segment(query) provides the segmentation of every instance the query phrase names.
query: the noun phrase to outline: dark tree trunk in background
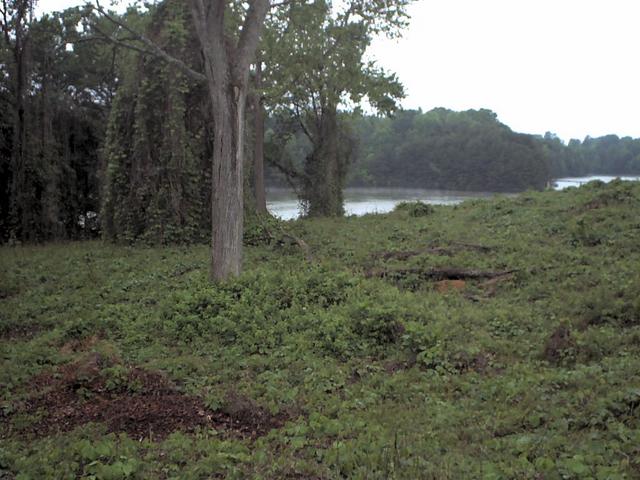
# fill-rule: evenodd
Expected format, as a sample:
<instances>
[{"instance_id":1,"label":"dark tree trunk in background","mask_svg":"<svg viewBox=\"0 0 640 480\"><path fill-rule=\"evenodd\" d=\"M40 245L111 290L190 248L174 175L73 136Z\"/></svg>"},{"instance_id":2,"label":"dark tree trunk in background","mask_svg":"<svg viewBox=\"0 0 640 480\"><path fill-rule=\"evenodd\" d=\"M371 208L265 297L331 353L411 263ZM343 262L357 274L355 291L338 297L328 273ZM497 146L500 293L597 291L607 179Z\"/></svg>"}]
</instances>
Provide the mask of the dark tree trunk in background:
<instances>
[{"instance_id":1,"label":"dark tree trunk in background","mask_svg":"<svg viewBox=\"0 0 640 480\"><path fill-rule=\"evenodd\" d=\"M264 125L265 121L264 116L264 101L260 91L262 78L262 62L259 58L256 62L256 70L255 81L256 93L253 97L254 125L254 148L253 157L254 161L253 170L253 183L256 212L259 214L267 214L264 174Z\"/></svg>"},{"instance_id":2,"label":"dark tree trunk in background","mask_svg":"<svg viewBox=\"0 0 640 480\"><path fill-rule=\"evenodd\" d=\"M2 5L3 17L1 21L6 44L10 48L14 65L11 74L13 78L12 93L14 119L13 124L11 166L12 175L9 194L10 198L10 221L17 237L26 240L35 240L36 233L33 228L37 222L32 217L35 213L29 204L30 189L28 188L27 181L29 167L26 152L26 108L25 99L27 87L28 67L28 24L30 23L34 0L21 0L9 2L3 0Z\"/></svg>"},{"instance_id":3,"label":"dark tree trunk in background","mask_svg":"<svg viewBox=\"0 0 640 480\"><path fill-rule=\"evenodd\" d=\"M324 216L333 217L344 215L343 198L343 190L346 172L345 160L342 156L339 144L339 137L337 111L335 107L328 107L323 111L313 143L313 149L307 159L305 166L305 177L302 194L307 216L316 217Z\"/></svg>"},{"instance_id":4,"label":"dark tree trunk in background","mask_svg":"<svg viewBox=\"0 0 640 480\"><path fill-rule=\"evenodd\" d=\"M29 222L27 216L28 212L26 182L26 162L25 147L26 143L25 110L24 94L25 90L25 56L26 56L17 39L14 54L15 72L14 100L15 104L12 149L12 172L11 197L12 201L11 210L12 222L18 229L18 237L29 240Z\"/></svg>"},{"instance_id":5,"label":"dark tree trunk in background","mask_svg":"<svg viewBox=\"0 0 640 480\"><path fill-rule=\"evenodd\" d=\"M45 238L60 239L65 237L64 225L62 221L62 215L61 186L62 182L61 163L58 153L53 131L53 118L56 113L52 107L50 88L50 80L51 58L46 54L44 60L40 103L41 107L40 115L41 127L41 135L38 155L39 165L44 177L42 213L42 222Z\"/></svg>"}]
</instances>

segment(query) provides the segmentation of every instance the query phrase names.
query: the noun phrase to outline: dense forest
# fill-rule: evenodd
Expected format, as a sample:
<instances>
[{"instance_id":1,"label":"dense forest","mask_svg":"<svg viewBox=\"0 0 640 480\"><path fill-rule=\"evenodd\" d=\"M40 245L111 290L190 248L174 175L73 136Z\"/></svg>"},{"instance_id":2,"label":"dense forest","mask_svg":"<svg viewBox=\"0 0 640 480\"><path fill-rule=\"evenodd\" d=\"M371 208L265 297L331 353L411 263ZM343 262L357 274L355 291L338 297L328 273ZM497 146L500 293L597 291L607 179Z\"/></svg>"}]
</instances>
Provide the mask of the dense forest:
<instances>
[{"instance_id":1,"label":"dense forest","mask_svg":"<svg viewBox=\"0 0 640 480\"><path fill-rule=\"evenodd\" d=\"M157 243L206 240L211 230L211 202L217 198L212 187L211 158L214 154L215 116L207 105L208 89L196 72L204 68L197 34L190 26L190 13L180 1L167 0L145 10L131 8L122 16L84 7L33 17L33 1L16 0L5 5L0 52L0 234L2 240L38 241L103 235L108 239ZM247 99L243 115L244 203L250 211L265 212L264 188L266 163L266 183L290 184L298 194L307 216L340 216L343 211L342 189L346 186L385 186L487 191L518 191L544 188L553 177L589 174L636 174L640 172L640 140L612 135L565 143L549 132L544 137L515 133L489 110L456 112L440 108L427 112L397 109L404 90L395 76L362 59L374 34L397 35L406 20L403 0L392 5L372 4L366 20L347 13L333 14L325 2L295 2L277 8L266 20L264 34L248 76ZM366 97L377 115L362 115L356 106ZM162 46L162 56L144 46L146 42ZM133 32L144 32L144 36L128 42Z\"/></svg>"},{"instance_id":2,"label":"dense forest","mask_svg":"<svg viewBox=\"0 0 640 480\"><path fill-rule=\"evenodd\" d=\"M634 139L630 137L621 138L616 135L608 135L597 138L586 137L583 141L573 139L566 145L556 136L548 132L541 140L546 154L550 161L552 177L573 176L592 174L615 175L640 175L640 139Z\"/></svg>"},{"instance_id":3,"label":"dense forest","mask_svg":"<svg viewBox=\"0 0 640 480\"><path fill-rule=\"evenodd\" d=\"M394 118L366 117L357 123L359 147L352 179L353 184L384 186L407 186L417 188L433 188L482 191L520 191L530 188L544 189L550 176L548 160L539 142L533 136L516 133L498 121L496 114L488 110L457 112L444 109L436 109L429 112L412 111L398 112Z\"/></svg>"},{"instance_id":4,"label":"dense forest","mask_svg":"<svg viewBox=\"0 0 640 480\"><path fill-rule=\"evenodd\" d=\"M640 139L623 138L613 135L596 138L587 137L584 141L573 139L567 144L549 132L544 137L517 133L498 121L496 114L488 110L457 112L439 108L428 112L416 111L402 111L389 118L363 117L354 121L358 145L350 178L350 185L366 186L402 186L482 191L520 191L530 188L544 188L551 178L596 174L623 175L640 173Z\"/></svg>"},{"instance_id":5,"label":"dense forest","mask_svg":"<svg viewBox=\"0 0 640 480\"><path fill-rule=\"evenodd\" d=\"M0 102L2 201L0 207L0 236L2 240L33 241L83 237L101 233L108 239L157 243L204 240L210 233L226 236L217 243L234 242L241 238L243 213L265 213L263 140L274 132L265 133L265 119L280 118L278 133L282 146L302 128L309 148L293 169L277 155L265 158L285 171L310 216L342 215L342 195L351 149L343 148L354 141L343 134L344 102L358 102L366 95L374 109L383 115L393 112L404 91L395 77L362 57L375 34L397 35L406 22L406 0L387 2L347 2L341 10L324 1L278 3L267 13L269 2L236 5L222 15L225 59L214 58L213 39L201 38L192 21L213 22L213 16L195 15L181 1L168 0L141 8L131 7L121 16L99 6L71 9L34 18L32 0L15 0L2 3ZM221 80L201 74L216 62L233 84L220 90ZM210 225L234 224L229 233ZM217 25L204 25L204 30L218 31ZM258 45L259 31L264 27L262 41ZM243 28L228 29L243 22Z\"/></svg>"},{"instance_id":6,"label":"dense forest","mask_svg":"<svg viewBox=\"0 0 640 480\"><path fill-rule=\"evenodd\" d=\"M34 241L55 238L74 238L81 234L82 220L87 211L99 212L102 168L100 152L110 108L116 89L117 56L98 42L81 41L94 34L88 30L81 36L78 31L80 18L79 9L47 15L35 21L27 5L15 4L11 11L3 12L3 34L0 44L0 156L0 235L3 241L10 237L27 241Z\"/></svg>"}]
</instances>

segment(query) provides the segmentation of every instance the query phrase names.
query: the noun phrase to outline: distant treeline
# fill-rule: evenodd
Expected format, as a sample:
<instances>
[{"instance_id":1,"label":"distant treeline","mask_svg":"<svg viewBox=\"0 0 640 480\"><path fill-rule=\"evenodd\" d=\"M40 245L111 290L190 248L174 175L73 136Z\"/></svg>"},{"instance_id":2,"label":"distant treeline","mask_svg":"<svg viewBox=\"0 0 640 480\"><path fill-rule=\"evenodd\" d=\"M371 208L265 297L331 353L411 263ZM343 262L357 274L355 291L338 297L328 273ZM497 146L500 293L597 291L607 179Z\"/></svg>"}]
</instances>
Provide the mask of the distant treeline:
<instances>
[{"instance_id":1,"label":"distant treeline","mask_svg":"<svg viewBox=\"0 0 640 480\"><path fill-rule=\"evenodd\" d=\"M384 186L489 191L520 191L530 188L544 188L550 179L566 176L577 176L590 174L635 175L640 174L640 139L610 135L598 138L587 137L584 141L573 139L566 146L555 134L547 133L544 137L517 133L498 121L495 113L484 109L459 112L440 108L427 112L411 110L399 112L389 118L365 116L353 120L353 130L358 140L349 177L349 186Z\"/></svg>"},{"instance_id":2,"label":"distant treeline","mask_svg":"<svg viewBox=\"0 0 640 480\"><path fill-rule=\"evenodd\" d=\"M436 188L479 191L520 191L530 188L544 188L550 177L549 161L540 142L534 136L516 133L497 120L496 114L488 110L457 112L441 108L424 113L413 110L399 112L392 118L364 117L356 122L355 130L359 141L350 183L354 185L396 186L423 188Z\"/></svg>"},{"instance_id":3,"label":"distant treeline","mask_svg":"<svg viewBox=\"0 0 640 480\"><path fill-rule=\"evenodd\" d=\"M590 174L617 175L640 175L640 139L634 139L630 137L621 138L616 135L608 135L597 138L586 137L583 141L573 139L566 145L555 135L548 133L541 139L545 153L549 159L551 168L551 173L554 178L566 176L578 176Z\"/></svg>"}]
</instances>

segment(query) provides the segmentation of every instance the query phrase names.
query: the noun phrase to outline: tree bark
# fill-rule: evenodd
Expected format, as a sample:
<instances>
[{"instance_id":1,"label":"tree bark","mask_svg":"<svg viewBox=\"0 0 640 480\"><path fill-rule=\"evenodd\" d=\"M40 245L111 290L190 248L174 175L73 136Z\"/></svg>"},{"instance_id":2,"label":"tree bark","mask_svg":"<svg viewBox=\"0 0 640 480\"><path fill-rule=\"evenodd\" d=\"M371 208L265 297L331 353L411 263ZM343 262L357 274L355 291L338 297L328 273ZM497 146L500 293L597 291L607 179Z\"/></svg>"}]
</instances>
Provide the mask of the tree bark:
<instances>
[{"instance_id":1,"label":"tree bark","mask_svg":"<svg viewBox=\"0 0 640 480\"><path fill-rule=\"evenodd\" d=\"M224 28L225 0L192 0L192 14L194 23L202 48L207 88L209 93L214 125L214 145L212 163L212 235L211 278L215 281L223 280L240 274L242 265L243 217L244 198L243 193L243 173L244 119L250 63L256 51L262 26L269 6L269 0L255 0L250 3L237 45L226 37Z\"/></svg>"},{"instance_id":2,"label":"tree bark","mask_svg":"<svg viewBox=\"0 0 640 480\"><path fill-rule=\"evenodd\" d=\"M215 142L212 163L212 241L211 274L213 280L221 280L240 274L242 261L243 215L243 143L244 111L246 92L229 85L225 92L211 92L213 110Z\"/></svg>"}]
</instances>

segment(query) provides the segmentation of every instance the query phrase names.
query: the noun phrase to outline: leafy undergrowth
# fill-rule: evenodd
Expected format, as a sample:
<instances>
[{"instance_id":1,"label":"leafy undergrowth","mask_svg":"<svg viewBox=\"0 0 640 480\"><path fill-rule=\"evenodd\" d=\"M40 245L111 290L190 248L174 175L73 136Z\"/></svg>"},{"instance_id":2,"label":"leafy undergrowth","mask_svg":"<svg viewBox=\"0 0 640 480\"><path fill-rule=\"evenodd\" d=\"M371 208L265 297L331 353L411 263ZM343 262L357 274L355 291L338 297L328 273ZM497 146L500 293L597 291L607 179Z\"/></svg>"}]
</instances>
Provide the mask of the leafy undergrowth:
<instances>
[{"instance_id":1,"label":"leafy undergrowth","mask_svg":"<svg viewBox=\"0 0 640 480\"><path fill-rule=\"evenodd\" d=\"M405 204L391 214L332 220L301 220L285 227L308 244L312 259L295 244L264 237L247 248L244 275L228 283L213 286L207 279L208 250L203 246L158 249L116 246L95 242L0 249L0 478L246 478L607 479L640 478L640 184L616 182L573 189L467 202L453 208Z\"/></svg>"}]
</instances>

